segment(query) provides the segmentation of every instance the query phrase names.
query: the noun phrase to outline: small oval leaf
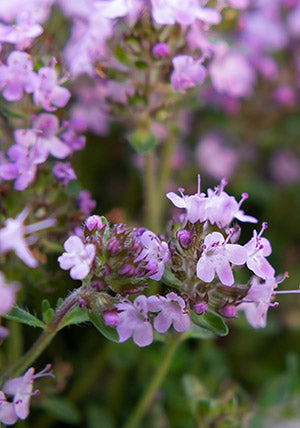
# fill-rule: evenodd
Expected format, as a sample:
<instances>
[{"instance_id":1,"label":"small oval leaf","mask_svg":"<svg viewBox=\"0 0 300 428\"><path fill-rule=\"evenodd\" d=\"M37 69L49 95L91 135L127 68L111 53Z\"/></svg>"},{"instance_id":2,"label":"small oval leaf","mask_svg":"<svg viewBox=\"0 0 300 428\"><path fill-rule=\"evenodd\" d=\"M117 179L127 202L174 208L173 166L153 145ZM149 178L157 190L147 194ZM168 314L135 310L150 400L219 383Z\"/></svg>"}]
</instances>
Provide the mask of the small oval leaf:
<instances>
[{"instance_id":1,"label":"small oval leaf","mask_svg":"<svg viewBox=\"0 0 300 428\"><path fill-rule=\"evenodd\" d=\"M90 320L100 333L101 333L109 340L118 343L119 341L119 336L116 330L116 329L106 326L99 311L96 308L89 311L88 315Z\"/></svg>"},{"instance_id":2,"label":"small oval leaf","mask_svg":"<svg viewBox=\"0 0 300 428\"><path fill-rule=\"evenodd\" d=\"M205 314L201 315L197 315L196 313L192 312L191 313L191 320L198 326L205 329L210 331L215 334L219 336L226 336L228 333L228 328L221 316L218 315L208 310Z\"/></svg>"},{"instance_id":3,"label":"small oval leaf","mask_svg":"<svg viewBox=\"0 0 300 428\"><path fill-rule=\"evenodd\" d=\"M43 329L45 328L45 324L40 320L25 310L17 306L14 306L10 313L1 316L4 318L12 320L35 327L38 327Z\"/></svg>"}]
</instances>

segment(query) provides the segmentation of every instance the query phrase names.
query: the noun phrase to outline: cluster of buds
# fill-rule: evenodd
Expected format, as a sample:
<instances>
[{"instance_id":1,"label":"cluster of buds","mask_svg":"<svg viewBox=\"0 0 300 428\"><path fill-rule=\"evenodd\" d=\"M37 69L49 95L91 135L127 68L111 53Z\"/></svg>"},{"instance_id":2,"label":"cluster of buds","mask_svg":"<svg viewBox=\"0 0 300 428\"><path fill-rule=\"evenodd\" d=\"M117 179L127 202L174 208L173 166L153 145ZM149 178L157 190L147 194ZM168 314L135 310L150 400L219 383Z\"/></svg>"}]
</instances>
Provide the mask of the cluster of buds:
<instances>
[{"instance_id":1,"label":"cluster of buds","mask_svg":"<svg viewBox=\"0 0 300 428\"><path fill-rule=\"evenodd\" d=\"M60 266L64 269L71 269L70 275L74 279L85 279L97 291L111 290L125 295L135 293L142 290L148 283L150 279L161 280L164 270L164 264L169 258L169 252L168 245L162 241L152 232L143 228L131 228L121 224L109 225L105 218L94 215L87 218L84 229L84 241L77 236L71 236L65 243L66 253L59 257Z\"/></svg>"}]
</instances>

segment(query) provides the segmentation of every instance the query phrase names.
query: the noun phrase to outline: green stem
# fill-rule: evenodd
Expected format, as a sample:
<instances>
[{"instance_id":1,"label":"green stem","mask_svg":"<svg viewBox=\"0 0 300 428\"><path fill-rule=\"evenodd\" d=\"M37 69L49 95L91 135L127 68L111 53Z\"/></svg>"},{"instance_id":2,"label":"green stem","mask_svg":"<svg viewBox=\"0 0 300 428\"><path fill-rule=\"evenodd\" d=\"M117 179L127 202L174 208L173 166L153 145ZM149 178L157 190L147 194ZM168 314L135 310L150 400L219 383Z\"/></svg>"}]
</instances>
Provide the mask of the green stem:
<instances>
[{"instance_id":1,"label":"green stem","mask_svg":"<svg viewBox=\"0 0 300 428\"><path fill-rule=\"evenodd\" d=\"M62 303L57 309L54 314L52 321L47 325L45 329L41 335L29 350L4 374L3 378L6 379L10 377L16 377L22 374L41 354L47 347L61 327L61 323L67 313L77 304L79 295L81 294L82 287L72 292Z\"/></svg>"},{"instance_id":2,"label":"green stem","mask_svg":"<svg viewBox=\"0 0 300 428\"><path fill-rule=\"evenodd\" d=\"M160 196L158 192L156 176L155 161L155 153L156 152L152 151L144 155L144 160L145 164L144 169L144 177L145 199L145 222L147 227L154 232L158 232L160 227Z\"/></svg>"},{"instance_id":3,"label":"green stem","mask_svg":"<svg viewBox=\"0 0 300 428\"><path fill-rule=\"evenodd\" d=\"M167 140L162 148L162 153L161 166L159 178L159 193L160 197L163 197L166 190L166 185L171 173L171 163L172 155L173 155L176 144L176 137L173 132L170 132L170 134Z\"/></svg>"},{"instance_id":4,"label":"green stem","mask_svg":"<svg viewBox=\"0 0 300 428\"><path fill-rule=\"evenodd\" d=\"M160 386L162 382L168 371L169 367L174 355L177 348L183 338L179 333L171 337L169 343L165 346L164 354L161 360L161 363L144 393L126 424L125 423L124 428L134 428L138 426L150 405L154 395Z\"/></svg>"}]
</instances>

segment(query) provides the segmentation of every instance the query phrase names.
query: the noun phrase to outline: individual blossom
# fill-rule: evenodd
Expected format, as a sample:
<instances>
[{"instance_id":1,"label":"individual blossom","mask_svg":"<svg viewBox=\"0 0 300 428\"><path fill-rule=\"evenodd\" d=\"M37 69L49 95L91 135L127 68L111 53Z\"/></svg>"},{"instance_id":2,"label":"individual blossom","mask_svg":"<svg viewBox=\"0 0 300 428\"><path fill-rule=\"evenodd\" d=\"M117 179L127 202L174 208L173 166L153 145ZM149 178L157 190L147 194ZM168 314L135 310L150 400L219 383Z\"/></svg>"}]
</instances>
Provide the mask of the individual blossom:
<instances>
[{"instance_id":1,"label":"individual blossom","mask_svg":"<svg viewBox=\"0 0 300 428\"><path fill-rule=\"evenodd\" d=\"M96 201L91 198L91 193L87 190L83 190L79 193L78 202L77 200L79 208L85 215L90 215L91 211L93 211L96 206Z\"/></svg>"},{"instance_id":2,"label":"individual blossom","mask_svg":"<svg viewBox=\"0 0 300 428\"><path fill-rule=\"evenodd\" d=\"M47 158L49 154L60 159L64 158L71 154L71 150L69 146L62 141L57 135L59 131L59 120L55 115L47 113L43 113L37 116L33 116L32 125L32 129L17 129L14 133L16 143L29 149L34 147L40 156L39 163L43 163Z\"/></svg>"},{"instance_id":3,"label":"individual blossom","mask_svg":"<svg viewBox=\"0 0 300 428\"><path fill-rule=\"evenodd\" d=\"M255 71L246 57L240 52L229 49L226 44L222 43L217 45L215 58L211 62L209 66L209 73L214 87L218 92L225 93L233 97L243 97L249 95L252 91L255 80Z\"/></svg>"},{"instance_id":4,"label":"individual blossom","mask_svg":"<svg viewBox=\"0 0 300 428\"><path fill-rule=\"evenodd\" d=\"M144 248L135 260L137 262L143 260L147 262L147 266L152 273L148 276L154 280L159 281L162 277L164 270L165 266L165 262L169 260L170 256L169 249L167 243L163 241L160 241L158 237L152 232L146 229L142 234L140 238L141 243Z\"/></svg>"},{"instance_id":5,"label":"individual blossom","mask_svg":"<svg viewBox=\"0 0 300 428\"><path fill-rule=\"evenodd\" d=\"M93 229L97 228L97 230L101 230L103 228L103 224L101 218L97 215L91 215L93 216L89 216L85 221L85 226L89 231L89 232L93 231Z\"/></svg>"},{"instance_id":6,"label":"individual blossom","mask_svg":"<svg viewBox=\"0 0 300 428\"><path fill-rule=\"evenodd\" d=\"M36 84L37 78L36 74L34 73L30 55L24 52L14 51L9 54L7 60L7 64L5 65L0 64L0 90L3 90L2 95L8 101L19 101L23 96L23 91L29 93L33 92Z\"/></svg>"},{"instance_id":7,"label":"individual blossom","mask_svg":"<svg viewBox=\"0 0 300 428\"><path fill-rule=\"evenodd\" d=\"M20 377L14 378L5 382L2 388L5 394L13 397L12 405L16 418L23 420L27 418L29 414L29 410L30 400L32 395L36 395L38 391L33 392L33 383L35 379L46 376L54 377L50 369L51 365L47 365L44 370L34 375L34 368L28 369L24 375ZM11 419L13 415L10 407L9 412ZM1 419L1 404L0 406L0 421ZM4 395L2 392L2 397L5 401Z\"/></svg>"},{"instance_id":8,"label":"individual blossom","mask_svg":"<svg viewBox=\"0 0 300 428\"><path fill-rule=\"evenodd\" d=\"M82 280L87 276L90 271L96 252L96 247L92 244L86 244L77 236L71 236L65 241L64 246L65 252L58 259L61 269L67 270L71 269L70 271L70 275L72 279Z\"/></svg>"},{"instance_id":9,"label":"individual blossom","mask_svg":"<svg viewBox=\"0 0 300 428\"><path fill-rule=\"evenodd\" d=\"M17 292L19 288L17 284L16 283L8 284L10 283L5 283L5 278L1 271L0 274L0 316L10 311L15 303L16 296L16 292Z\"/></svg>"},{"instance_id":10,"label":"individual blossom","mask_svg":"<svg viewBox=\"0 0 300 428\"><path fill-rule=\"evenodd\" d=\"M219 179L226 177L228 178L232 176L238 161L238 156L236 151L232 148L224 144L223 139L217 134L210 132L203 136L198 143L196 150L196 159L198 164L207 173L214 178Z\"/></svg>"},{"instance_id":11,"label":"individual blossom","mask_svg":"<svg viewBox=\"0 0 300 428\"><path fill-rule=\"evenodd\" d=\"M248 193L243 193L239 204L234 197L229 195L224 191L224 187L227 183L226 179L222 179L220 185L216 187L214 191L212 189L208 189L208 198L206 204L206 211L207 219L211 224L215 224L219 227L224 227L228 226L234 218L238 219L240 221L245 222L256 223L257 219L251 216L245 214L243 210L240 209L241 204L248 198Z\"/></svg>"},{"instance_id":12,"label":"individual blossom","mask_svg":"<svg viewBox=\"0 0 300 428\"><path fill-rule=\"evenodd\" d=\"M133 303L128 300L124 299L125 300L116 306L119 311L119 320L117 328L117 331L119 335L119 342L121 343L129 339L129 337L133 336L133 340L138 346L142 347L150 345L153 340L153 333L152 326L148 318L148 301L146 296L140 295L135 299Z\"/></svg>"},{"instance_id":13,"label":"individual blossom","mask_svg":"<svg viewBox=\"0 0 300 428\"><path fill-rule=\"evenodd\" d=\"M198 61L187 55L178 55L173 57L172 61L174 69L171 75L171 83L174 91L180 91L184 93L186 89L191 88L199 84L203 83L206 76L206 70L202 64Z\"/></svg>"},{"instance_id":14,"label":"individual blossom","mask_svg":"<svg viewBox=\"0 0 300 428\"><path fill-rule=\"evenodd\" d=\"M52 170L55 177L55 178L65 186L69 183L69 181L73 180L77 178L75 173L69 162L56 162Z\"/></svg>"},{"instance_id":15,"label":"individual blossom","mask_svg":"<svg viewBox=\"0 0 300 428\"><path fill-rule=\"evenodd\" d=\"M21 191L28 187L28 186L35 178L37 170L37 166L41 161L41 157L35 148L29 150L25 147L15 144L8 149L7 154L7 160L0 161L0 178L4 180L15 180L14 188L19 191Z\"/></svg>"},{"instance_id":16,"label":"individual blossom","mask_svg":"<svg viewBox=\"0 0 300 428\"><path fill-rule=\"evenodd\" d=\"M198 189L196 194L192 195L184 195L183 193L184 189L179 188L179 192L181 193L181 197L176 194L177 193L172 192L168 192L166 195L169 200L178 208L185 208L187 212L186 213L186 219L192 223L196 223L198 221L202 222L202 221L206 220L206 195L200 191L200 175L198 175Z\"/></svg>"},{"instance_id":17,"label":"individual blossom","mask_svg":"<svg viewBox=\"0 0 300 428\"><path fill-rule=\"evenodd\" d=\"M30 18L29 14L21 14L17 17L15 25L7 25L0 23L0 42L13 43L18 49L22 50L30 46L33 38L37 37L42 34L43 30L42 26L40 24L32 22Z\"/></svg>"},{"instance_id":18,"label":"individual blossom","mask_svg":"<svg viewBox=\"0 0 300 428\"><path fill-rule=\"evenodd\" d=\"M223 285L231 286L234 282L234 278L230 262L234 265L242 265L245 263L247 255L246 250L241 246L237 244L227 244L227 240L230 238L230 234L226 240L220 232L214 232L207 235L202 246L203 251L197 265L197 277L203 281L208 283L213 281L216 273Z\"/></svg>"},{"instance_id":19,"label":"individual blossom","mask_svg":"<svg viewBox=\"0 0 300 428\"><path fill-rule=\"evenodd\" d=\"M262 233L267 227L267 223L264 222L262 225L262 229L258 235L256 230L254 230L253 235L249 242L244 245L244 247L247 253L247 258L246 263L248 268L252 271L258 276L266 280L274 277L275 271L271 264L264 258L269 256L272 252L271 243L265 238L261 237Z\"/></svg>"},{"instance_id":20,"label":"individual blossom","mask_svg":"<svg viewBox=\"0 0 300 428\"><path fill-rule=\"evenodd\" d=\"M190 320L189 315L185 311L186 304L182 297L173 292L169 292L165 297L157 295L155 296L150 296L148 299L148 310L151 312L160 312L155 318L153 323L155 330L161 333L165 333L170 327L173 324L174 329L178 332L182 332L188 330L190 327Z\"/></svg>"},{"instance_id":21,"label":"individual blossom","mask_svg":"<svg viewBox=\"0 0 300 428\"><path fill-rule=\"evenodd\" d=\"M58 81L56 72L53 67L43 67L39 69L34 90L33 96L33 100L36 105L40 105L47 111L54 111L58 107L64 107L70 99L71 94L69 90L65 88L60 86Z\"/></svg>"},{"instance_id":22,"label":"individual blossom","mask_svg":"<svg viewBox=\"0 0 300 428\"><path fill-rule=\"evenodd\" d=\"M30 241L30 237L25 236L37 231L54 226L57 221L53 218L49 218L39 222L29 225L24 225L24 222L29 213L29 209L26 208L14 218L9 218L5 220L5 226L0 229L0 256L10 251L14 251L17 256L28 266L33 268L37 267L38 263L29 249L28 245Z\"/></svg>"}]
</instances>

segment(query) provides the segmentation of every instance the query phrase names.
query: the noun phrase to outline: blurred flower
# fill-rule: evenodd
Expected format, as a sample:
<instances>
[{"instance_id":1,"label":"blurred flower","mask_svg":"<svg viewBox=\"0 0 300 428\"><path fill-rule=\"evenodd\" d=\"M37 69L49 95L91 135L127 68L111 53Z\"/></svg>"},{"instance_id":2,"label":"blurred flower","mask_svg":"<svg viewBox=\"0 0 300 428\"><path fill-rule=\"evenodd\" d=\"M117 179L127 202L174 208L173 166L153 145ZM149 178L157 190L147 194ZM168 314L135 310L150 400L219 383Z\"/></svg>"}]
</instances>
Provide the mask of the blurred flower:
<instances>
[{"instance_id":1,"label":"blurred flower","mask_svg":"<svg viewBox=\"0 0 300 428\"><path fill-rule=\"evenodd\" d=\"M194 60L191 56L185 55L178 55L173 57L172 61L174 69L171 75L171 83L174 91L180 91L184 93L186 89L193 87L199 84L203 83L206 76L206 70L203 65L198 62L200 61Z\"/></svg>"},{"instance_id":2,"label":"blurred flower","mask_svg":"<svg viewBox=\"0 0 300 428\"><path fill-rule=\"evenodd\" d=\"M169 45L166 43L161 42L156 44L155 44L152 50L153 56L157 58L161 58L165 57L169 55L170 51Z\"/></svg>"},{"instance_id":3,"label":"blurred flower","mask_svg":"<svg viewBox=\"0 0 300 428\"><path fill-rule=\"evenodd\" d=\"M0 229L0 255L13 250L18 257L28 266L33 268L37 267L38 263L33 256L28 247L28 239L25 235L56 225L56 219L51 218L26 226L23 224L29 213L28 208L25 208L15 219L9 218L5 220L5 226Z\"/></svg>"},{"instance_id":4,"label":"blurred flower","mask_svg":"<svg viewBox=\"0 0 300 428\"><path fill-rule=\"evenodd\" d=\"M75 173L69 162L56 162L53 168L53 173L57 180L61 182L65 187L69 182L69 181L73 180L77 178Z\"/></svg>"},{"instance_id":5,"label":"blurred flower","mask_svg":"<svg viewBox=\"0 0 300 428\"><path fill-rule=\"evenodd\" d=\"M286 185L294 183L300 181L300 161L298 157L292 152L286 149L282 149L275 152L272 156L269 165L270 170L272 178L277 182L281 184L286 184Z\"/></svg>"},{"instance_id":6,"label":"blurred flower","mask_svg":"<svg viewBox=\"0 0 300 428\"><path fill-rule=\"evenodd\" d=\"M91 212L96 206L96 201L91 198L91 193L87 190L82 190L79 194L78 200L78 204L79 208L85 215L89 215Z\"/></svg>"},{"instance_id":7,"label":"blurred flower","mask_svg":"<svg viewBox=\"0 0 300 428\"><path fill-rule=\"evenodd\" d=\"M207 173L213 177L213 178L220 179L223 177L230 178L233 173L238 161L238 156L235 150L224 144L221 137L216 134L212 133L206 133L201 139L198 143L196 150L196 157L198 165Z\"/></svg>"}]
</instances>

